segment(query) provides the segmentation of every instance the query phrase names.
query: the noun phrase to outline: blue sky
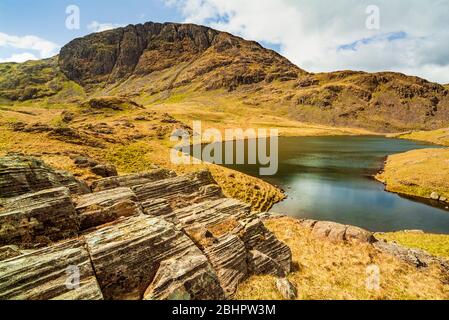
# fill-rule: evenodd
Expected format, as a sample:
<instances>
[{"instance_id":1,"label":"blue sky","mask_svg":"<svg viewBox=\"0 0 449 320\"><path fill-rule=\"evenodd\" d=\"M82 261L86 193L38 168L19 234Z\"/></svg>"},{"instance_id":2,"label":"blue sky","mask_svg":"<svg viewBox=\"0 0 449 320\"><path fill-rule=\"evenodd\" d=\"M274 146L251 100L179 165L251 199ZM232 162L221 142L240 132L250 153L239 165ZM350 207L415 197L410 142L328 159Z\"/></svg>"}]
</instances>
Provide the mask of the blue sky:
<instances>
[{"instance_id":1,"label":"blue sky","mask_svg":"<svg viewBox=\"0 0 449 320\"><path fill-rule=\"evenodd\" d=\"M93 21L97 21L101 23L133 24L148 21L155 21L159 22L172 21L182 21L182 16L175 10L166 6L162 0L127 0L125 1L117 0L44 0L40 1L32 0L0 0L0 31L9 34L22 35L35 34L45 39L53 41L60 44L64 44L75 37L90 33L86 26ZM77 5L80 9L81 27L80 31L66 30L65 25L66 14L65 11L68 5Z\"/></svg>"},{"instance_id":2,"label":"blue sky","mask_svg":"<svg viewBox=\"0 0 449 320\"><path fill-rule=\"evenodd\" d=\"M341 0L337 1L329 0L314 1L308 0L93 0L0 0L0 62L44 58L58 53L60 47L74 38L112 27L149 21L160 22L190 22L206 25L254 40L279 52L304 69L314 72L322 72L348 69L370 71L395 71L419 76L442 83L449 83L449 1L445 0ZM70 30L65 27L66 7L74 4L80 8L80 30ZM371 19L374 12L379 26L373 29L366 26L367 20ZM376 10L372 11L372 2Z\"/></svg>"}]
</instances>

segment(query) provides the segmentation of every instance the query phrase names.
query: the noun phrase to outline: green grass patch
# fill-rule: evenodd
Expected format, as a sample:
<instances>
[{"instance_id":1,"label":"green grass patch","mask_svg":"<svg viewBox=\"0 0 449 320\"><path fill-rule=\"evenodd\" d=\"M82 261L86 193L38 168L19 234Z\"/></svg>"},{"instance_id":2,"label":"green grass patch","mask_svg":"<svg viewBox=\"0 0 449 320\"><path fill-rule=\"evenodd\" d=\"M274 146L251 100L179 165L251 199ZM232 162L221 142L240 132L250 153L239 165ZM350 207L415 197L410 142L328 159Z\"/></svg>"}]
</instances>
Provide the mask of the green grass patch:
<instances>
[{"instance_id":1,"label":"green grass patch","mask_svg":"<svg viewBox=\"0 0 449 320\"><path fill-rule=\"evenodd\" d=\"M377 234L376 237L389 241L394 241L398 243L407 247L425 250L426 251L436 256L447 258L449 258L449 235L428 234L407 232L395 232L391 233Z\"/></svg>"},{"instance_id":2,"label":"green grass patch","mask_svg":"<svg viewBox=\"0 0 449 320\"><path fill-rule=\"evenodd\" d=\"M105 157L106 160L111 163L114 164L121 173L135 173L152 170L152 162L150 159L149 153L152 152L152 148L146 143L143 141L123 146L114 146L107 151Z\"/></svg>"}]
</instances>

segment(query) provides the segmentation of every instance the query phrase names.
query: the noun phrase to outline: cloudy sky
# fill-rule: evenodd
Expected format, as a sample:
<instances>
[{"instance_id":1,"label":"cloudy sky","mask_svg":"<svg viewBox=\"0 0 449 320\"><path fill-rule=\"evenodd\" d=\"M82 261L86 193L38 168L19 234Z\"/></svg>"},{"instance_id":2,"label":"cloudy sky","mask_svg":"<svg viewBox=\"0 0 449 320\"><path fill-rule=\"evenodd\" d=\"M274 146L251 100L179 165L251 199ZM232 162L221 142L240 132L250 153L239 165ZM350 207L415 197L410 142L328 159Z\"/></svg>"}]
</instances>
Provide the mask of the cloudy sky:
<instances>
[{"instance_id":1,"label":"cloudy sky","mask_svg":"<svg viewBox=\"0 0 449 320\"><path fill-rule=\"evenodd\" d=\"M44 58L56 54L61 46L72 39L89 33L127 24L149 21L159 21L190 22L207 25L257 41L268 47L276 50L305 70L316 72L350 69L372 71L396 71L419 76L441 83L449 83L449 0L443 0L327 0L178 0L46 0L0 0L0 62ZM66 28L66 21L74 11L66 9L71 5L79 7L80 19L79 28Z\"/></svg>"}]
</instances>

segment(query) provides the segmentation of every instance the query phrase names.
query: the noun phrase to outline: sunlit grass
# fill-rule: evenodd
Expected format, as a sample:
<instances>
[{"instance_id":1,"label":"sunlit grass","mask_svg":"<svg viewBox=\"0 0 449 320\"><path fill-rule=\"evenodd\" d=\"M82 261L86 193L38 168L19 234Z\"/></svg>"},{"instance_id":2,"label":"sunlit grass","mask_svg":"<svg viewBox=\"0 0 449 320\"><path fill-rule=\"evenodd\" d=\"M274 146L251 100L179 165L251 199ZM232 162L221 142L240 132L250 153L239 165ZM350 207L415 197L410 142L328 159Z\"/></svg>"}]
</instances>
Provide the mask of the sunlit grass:
<instances>
[{"instance_id":1,"label":"sunlit grass","mask_svg":"<svg viewBox=\"0 0 449 320\"><path fill-rule=\"evenodd\" d=\"M384 233L376 235L376 237L390 241L394 241L398 243L407 247L425 250L431 254L442 257L449 258L449 235L443 235L431 234L408 232L396 232L392 233Z\"/></svg>"}]
</instances>

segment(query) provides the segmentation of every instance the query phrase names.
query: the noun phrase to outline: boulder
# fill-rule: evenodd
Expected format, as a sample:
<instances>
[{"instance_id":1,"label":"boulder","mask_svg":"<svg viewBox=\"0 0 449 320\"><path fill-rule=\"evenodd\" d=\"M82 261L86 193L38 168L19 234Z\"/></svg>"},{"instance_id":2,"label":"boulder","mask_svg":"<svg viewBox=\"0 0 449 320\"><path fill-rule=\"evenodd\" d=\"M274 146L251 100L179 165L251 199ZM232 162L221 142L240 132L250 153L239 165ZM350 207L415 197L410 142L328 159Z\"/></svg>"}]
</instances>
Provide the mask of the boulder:
<instances>
[{"instance_id":1,"label":"boulder","mask_svg":"<svg viewBox=\"0 0 449 320\"><path fill-rule=\"evenodd\" d=\"M0 300L101 300L103 297L95 277L89 257L88 251L85 249L83 241L77 240L70 240L43 249L34 251L0 262Z\"/></svg>"},{"instance_id":2,"label":"boulder","mask_svg":"<svg viewBox=\"0 0 449 320\"><path fill-rule=\"evenodd\" d=\"M294 300L296 299L298 295L297 288L286 278L280 278L276 279L276 287L279 293L281 294L284 299L289 300Z\"/></svg>"},{"instance_id":3,"label":"boulder","mask_svg":"<svg viewBox=\"0 0 449 320\"><path fill-rule=\"evenodd\" d=\"M225 296L216 274L210 265L206 257L197 248L193 248L185 253L163 261L161 263L157 273L152 283L147 289L144 295L144 300L223 300Z\"/></svg>"},{"instance_id":4,"label":"boulder","mask_svg":"<svg viewBox=\"0 0 449 320\"><path fill-rule=\"evenodd\" d=\"M330 222L326 222L318 221L314 226L312 230L312 234L319 237L327 238L332 241L336 241L336 242L345 240L345 235L347 227L343 225L336 223Z\"/></svg>"},{"instance_id":5,"label":"boulder","mask_svg":"<svg viewBox=\"0 0 449 320\"><path fill-rule=\"evenodd\" d=\"M70 174L66 172L55 170L47 166L40 160L35 158L18 155L10 155L0 158L0 198L9 198L18 196L26 193L39 191L52 188L64 186L68 187L73 194L84 194L90 191L84 183L77 180Z\"/></svg>"},{"instance_id":6,"label":"boulder","mask_svg":"<svg viewBox=\"0 0 449 320\"><path fill-rule=\"evenodd\" d=\"M236 291L238 286L244 279L248 277L249 273L247 261L247 252L244 243L235 235L228 234L217 239L217 243L204 249L204 251L216 272L221 285L227 297L231 297Z\"/></svg>"},{"instance_id":7,"label":"boulder","mask_svg":"<svg viewBox=\"0 0 449 320\"><path fill-rule=\"evenodd\" d=\"M440 196L437 192L432 192L430 196L431 199L434 200L439 200Z\"/></svg>"},{"instance_id":8,"label":"boulder","mask_svg":"<svg viewBox=\"0 0 449 320\"><path fill-rule=\"evenodd\" d=\"M209 171L202 171L182 176L148 183L143 185L132 187L140 202L144 202L153 199L158 199L163 198L170 202L171 206L174 208L182 208L194 203L198 203L206 200L219 198L223 197L221 190L216 183Z\"/></svg>"},{"instance_id":9,"label":"boulder","mask_svg":"<svg viewBox=\"0 0 449 320\"><path fill-rule=\"evenodd\" d=\"M105 299L114 300L138 300L143 298L145 293L152 283L163 261L183 256L187 252L200 252L191 240L183 233L177 230L174 225L162 219L143 216L137 216L120 221L91 233L86 234L86 240L98 281L102 290Z\"/></svg>"},{"instance_id":10,"label":"boulder","mask_svg":"<svg viewBox=\"0 0 449 320\"><path fill-rule=\"evenodd\" d=\"M81 225L81 230L85 230L99 226L116 220L121 217L127 217L142 214L142 210L133 191L129 188L117 188L115 189L84 195L76 199L76 209Z\"/></svg>"},{"instance_id":11,"label":"boulder","mask_svg":"<svg viewBox=\"0 0 449 320\"><path fill-rule=\"evenodd\" d=\"M14 244L26 247L33 247L77 236L79 231L79 221L73 204L71 199L69 190L64 187L51 189L31 193L7 200L0 215L0 245L7 245Z\"/></svg>"},{"instance_id":12,"label":"boulder","mask_svg":"<svg viewBox=\"0 0 449 320\"><path fill-rule=\"evenodd\" d=\"M105 178L108 177L113 177L118 176L117 169L114 167L116 166L105 164L100 164L91 168L92 173Z\"/></svg>"},{"instance_id":13,"label":"boulder","mask_svg":"<svg viewBox=\"0 0 449 320\"><path fill-rule=\"evenodd\" d=\"M352 226L348 226L346 230L345 239L347 241L357 241L363 243L374 243L377 241L373 234L373 233L358 227Z\"/></svg>"},{"instance_id":14,"label":"boulder","mask_svg":"<svg viewBox=\"0 0 449 320\"><path fill-rule=\"evenodd\" d=\"M358 227L339 224L339 223L323 221L307 220L299 220L299 224L311 230L313 235L322 238L326 238L334 242L350 242L355 241L363 243L373 243L377 241L375 238L373 233Z\"/></svg>"}]
</instances>

